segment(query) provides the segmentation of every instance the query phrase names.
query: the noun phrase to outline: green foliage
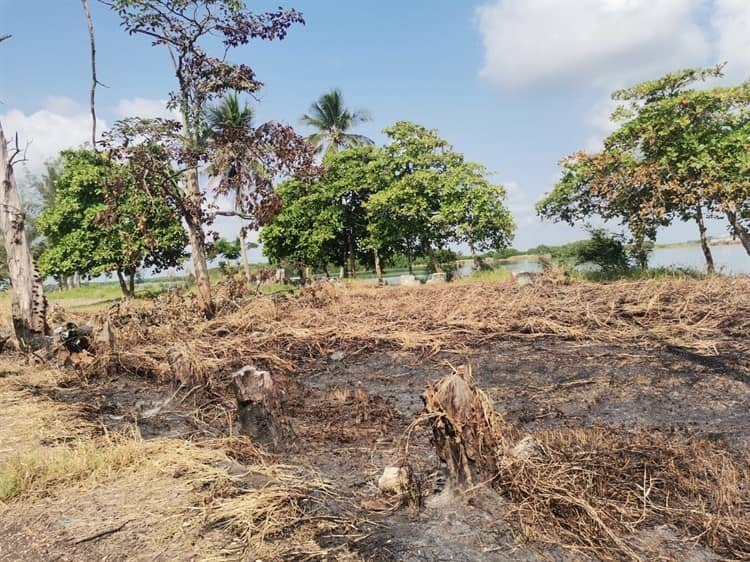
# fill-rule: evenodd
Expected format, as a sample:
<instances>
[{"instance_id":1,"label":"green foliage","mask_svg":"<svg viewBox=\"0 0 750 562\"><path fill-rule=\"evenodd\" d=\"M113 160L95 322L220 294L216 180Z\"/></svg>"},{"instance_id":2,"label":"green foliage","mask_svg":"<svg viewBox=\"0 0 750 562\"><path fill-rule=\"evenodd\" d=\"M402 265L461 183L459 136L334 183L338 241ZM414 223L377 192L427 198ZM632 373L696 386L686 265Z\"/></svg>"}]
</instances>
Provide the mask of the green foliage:
<instances>
[{"instance_id":1,"label":"green foliage","mask_svg":"<svg viewBox=\"0 0 750 562\"><path fill-rule=\"evenodd\" d=\"M115 271L134 275L138 267L149 267L158 270L177 265L181 262L187 240L175 209L166 204L153 200L144 193L135 189L128 168L116 165L101 155L87 150L62 152L63 166L56 183L56 196L54 205L43 212L39 220L40 233L46 238L47 248L40 257L38 265L42 274L58 278L71 276L76 272L86 276ZM116 178L128 188L109 191L106 186Z\"/></svg>"},{"instance_id":2,"label":"green foliage","mask_svg":"<svg viewBox=\"0 0 750 562\"><path fill-rule=\"evenodd\" d=\"M722 75L722 67L708 69L687 69L613 93L613 99L622 102L611 118L620 125L605 141L603 151L597 154L577 153L563 160L563 175L553 190L536 208L540 216L572 224L595 214L607 219L616 219L629 228L633 238L634 254L641 265L645 266L648 240L653 241L658 227L668 225L675 219L702 222L704 214L725 213L735 234L747 234L750 219L750 81L734 87L694 88L696 82Z\"/></svg>"},{"instance_id":3,"label":"green foliage","mask_svg":"<svg viewBox=\"0 0 750 562\"><path fill-rule=\"evenodd\" d=\"M325 173L312 181L294 180L282 184L277 191L283 202L283 212L260 233L265 253L273 261L289 260L293 263L324 267L328 264L353 268L355 260L370 265L376 250L383 264L402 256L427 255L434 270L440 267L440 259L434 252L453 243L467 243L475 249L502 248L509 243L515 225L504 203L505 189L486 180L486 170L477 164L469 163L433 131L412 123L400 122L384 131L392 141L383 148L359 147L328 153L324 159Z\"/></svg>"},{"instance_id":4,"label":"green foliage","mask_svg":"<svg viewBox=\"0 0 750 562\"><path fill-rule=\"evenodd\" d=\"M391 142L383 148L382 156L378 165L379 173L386 183L368 202L371 237L380 243L412 254L417 250L429 256L433 249L444 247L452 242L457 243L465 242L477 248L501 248L510 242L515 225L503 203L505 192L502 186L491 185L485 178L486 170L477 164L469 163L434 131L409 122L402 121L384 130Z\"/></svg>"},{"instance_id":5,"label":"green foliage","mask_svg":"<svg viewBox=\"0 0 750 562\"><path fill-rule=\"evenodd\" d=\"M613 273L626 271L629 266L627 253L621 236L613 235L602 229L590 229L591 238L578 244L574 248L575 265L592 264L598 266L600 270L606 273Z\"/></svg>"},{"instance_id":6,"label":"green foliage","mask_svg":"<svg viewBox=\"0 0 750 562\"><path fill-rule=\"evenodd\" d=\"M223 238L219 238L213 245L212 251L209 252L209 257L214 258L218 256L221 256L229 260L235 260L239 258L241 254L241 241L238 237L233 241L229 241Z\"/></svg>"},{"instance_id":7,"label":"green foliage","mask_svg":"<svg viewBox=\"0 0 750 562\"><path fill-rule=\"evenodd\" d=\"M366 252L365 246L368 242L367 222L364 204L379 186L375 165L380 151L371 147L358 147L339 152L327 154L325 159L326 173L313 180L290 180L279 186L277 193L282 201L282 211L273 222L262 230L260 237L266 255L273 262L289 261L294 264L303 264L324 269L329 263L338 266L351 265L352 260Z\"/></svg>"}]
</instances>

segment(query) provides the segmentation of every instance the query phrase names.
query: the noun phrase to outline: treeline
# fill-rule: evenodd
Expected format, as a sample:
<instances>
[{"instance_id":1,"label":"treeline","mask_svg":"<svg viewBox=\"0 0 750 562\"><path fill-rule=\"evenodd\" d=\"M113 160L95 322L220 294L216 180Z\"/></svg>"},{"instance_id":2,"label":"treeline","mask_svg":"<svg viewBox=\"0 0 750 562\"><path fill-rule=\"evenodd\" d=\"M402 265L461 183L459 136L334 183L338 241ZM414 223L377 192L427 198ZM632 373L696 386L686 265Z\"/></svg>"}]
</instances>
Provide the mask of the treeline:
<instances>
[{"instance_id":1,"label":"treeline","mask_svg":"<svg viewBox=\"0 0 750 562\"><path fill-rule=\"evenodd\" d=\"M374 268L378 276L382 276L382 265L395 263L405 256L409 264L416 258L425 258L433 271L442 271L440 253L452 245L465 244L476 259L479 252L506 247L512 239L515 224L504 203L506 196L505 187L489 182L487 170L481 165L469 162L434 131L403 120L384 130L389 142L383 147L357 146L337 151L329 149L323 160L324 171L315 178L293 179L282 183L277 189L283 209L260 233L264 254L273 262L291 265L301 271L305 266L327 272L329 267L342 268L345 276L354 277L358 262Z\"/></svg>"}]
</instances>

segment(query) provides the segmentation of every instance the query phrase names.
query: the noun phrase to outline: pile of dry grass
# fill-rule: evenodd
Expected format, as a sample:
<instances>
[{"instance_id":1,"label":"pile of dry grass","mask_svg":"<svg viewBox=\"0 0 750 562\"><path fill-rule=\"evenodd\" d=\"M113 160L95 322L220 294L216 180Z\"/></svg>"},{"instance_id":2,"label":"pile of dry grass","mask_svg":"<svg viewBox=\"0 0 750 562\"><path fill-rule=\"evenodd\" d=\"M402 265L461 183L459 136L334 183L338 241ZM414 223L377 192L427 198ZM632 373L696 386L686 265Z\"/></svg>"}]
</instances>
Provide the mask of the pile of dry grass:
<instances>
[{"instance_id":1,"label":"pile of dry grass","mask_svg":"<svg viewBox=\"0 0 750 562\"><path fill-rule=\"evenodd\" d=\"M113 319L118 341L117 365L127 371L177 377L184 382L202 384L252 361L277 372L289 370L300 357L324 355L339 349L359 350L386 347L432 353L440 351L462 351L494 339L555 337L588 341L631 343L649 347L676 346L700 353L750 352L747 336L750 331L750 278L722 278L621 282L607 285L584 282L568 284L547 278L533 286L518 287L510 282L458 284L409 288L380 288L324 286L306 290L296 298L253 298L220 304L224 310L235 309L210 321L199 321L191 297L171 294L140 308L121 311Z\"/></svg>"},{"instance_id":2,"label":"pile of dry grass","mask_svg":"<svg viewBox=\"0 0 750 562\"><path fill-rule=\"evenodd\" d=\"M667 524L677 529L682 539L701 543L720 555L744 559L750 558L750 477L748 467L714 444L698 440L685 440L642 430L632 431L598 428L578 428L539 432L533 436L537 451L526 457L505 456L494 486L512 501L509 518L527 537L573 548L599 558L641 559L645 553L637 553L631 545L640 530Z\"/></svg>"},{"instance_id":3,"label":"pile of dry grass","mask_svg":"<svg viewBox=\"0 0 750 562\"><path fill-rule=\"evenodd\" d=\"M640 532L667 524L676 530L681 541L701 543L719 555L750 560L750 467L717 445L706 441L664 435L654 431L605 428L570 428L539 431L518 441L520 434L495 412L487 396L476 385L468 369L445 377L426 389L426 417L432 426L437 453L447 464L453 479L464 489L476 484L466 475L492 476L484 479L511 502L507 518L526 538L563 546L598 559L648 560L654 558L645 545L636 546Z\"/></svg>"}]
</instances>

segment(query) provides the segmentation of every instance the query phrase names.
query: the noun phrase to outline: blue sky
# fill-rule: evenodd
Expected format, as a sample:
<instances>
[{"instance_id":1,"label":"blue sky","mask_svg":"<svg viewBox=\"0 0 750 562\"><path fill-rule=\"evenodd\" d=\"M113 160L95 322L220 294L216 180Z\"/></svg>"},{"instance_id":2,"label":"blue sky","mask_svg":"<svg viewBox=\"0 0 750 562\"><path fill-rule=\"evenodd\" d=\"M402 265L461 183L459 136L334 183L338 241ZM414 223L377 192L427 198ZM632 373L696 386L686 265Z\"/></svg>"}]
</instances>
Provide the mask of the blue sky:
<instances>
[{"instance_id":1,"label":"blue sky","mask_svg":"<svg viewBox=\"0 0 750 562\"><path fill-rule=\"evenodd\" d=\"M609 131L610 91L679 68L728 61L728 82L750 78L750 0L487 0L480 2L449 0L360 0L352 3L333 0L247 2L257 11L281 5L302 10L308 25L294 27L284 42L256 43L235 51L231 59L251 65L266 86L260 94L259 120L284 120L295 125L315 97L334 86L342 89L351 107L368 109L374 119L358 131L382 143L381 129L402 118L436 129L469 159L485 164L509 190L509 202L519 227L514 245L523 249L542 243L561 243L582 237L582 230L539 221L533 214L533 204L555 183L558 159L581 148L594 149ZM13 33L13 38L0 45L0 118L8 134L18 131L21 141L29 141L29 172L38 172L42 162L63 148L80 145L88 136L89 52L85 22L79 0L0 0L0 34ZM120 29L117 17L95 1L90 0L97 36L99 79L109 87L97 89L97 111L105 126L130 113L163 114L163 101L175 84L166 53L140 36L129 36ZM660 233L660 242L698 238L693 225L676 225ZM709 234L725 235L724 224L714 221ZM221 229L231 234L234 225L222 222Z\"/></svg>"}]
</instances>

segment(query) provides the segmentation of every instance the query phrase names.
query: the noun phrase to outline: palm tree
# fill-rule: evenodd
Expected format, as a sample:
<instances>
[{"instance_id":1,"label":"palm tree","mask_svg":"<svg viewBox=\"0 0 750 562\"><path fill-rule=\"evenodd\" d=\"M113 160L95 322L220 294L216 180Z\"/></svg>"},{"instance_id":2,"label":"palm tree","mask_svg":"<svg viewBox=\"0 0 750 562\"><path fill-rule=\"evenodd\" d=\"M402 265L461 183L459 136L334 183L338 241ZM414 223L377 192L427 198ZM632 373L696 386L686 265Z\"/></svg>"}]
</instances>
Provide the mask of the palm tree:
<instances>
[{"instance_id":1,"label":"palm tree","mask_svg":"<svg viewBox=\"0 0 750 562\"><path fill-rule=\"evenodd\" d=\"M306 138L316 148L319 153L325 153L355 146L370 145L375 143L365 136L347 132L357 125L371 120L370 115L364 110L352 111L345 107L343 96L339 89L334 89L319 97L310 107L308 114L303 115L301 122L306 125L314 128L318 131Z\"/></svg>"},{"instance_id":2,"label":"palm tree","mask_svg":"<svg viewBox=\"0 0 750 562\"><path fill-rule=\"evenodd\" d=\"M235 92L226 96L216 105L209 108L206 117L207 124L210 132L215 132L232 128L242 129L252 127L255 114L254 109L247 104L241 107L239 97Z\"/></svg>"},{"instance_id":3,"label":"palm tree","mask_svg":"<svg viewBox=\"0 0 750 562\"><path fill-rule=\"evenodd\" d=\"M239 97L235 92L222 98L218 104L209 108L206 114L207 134L209 138L223 131L234 129L252 129L255 113L254 109L246 103L241 107ZM246 279L249 285L251 277L247 252L246 227L240 227L239 237L244 271ZM235 211L239 210L241 203L241 195L239 186L235 195ZM235 167L242 164L235 161L228 169L221 172L231 175L235 172Z\"/></svg>"}]
</instances>

